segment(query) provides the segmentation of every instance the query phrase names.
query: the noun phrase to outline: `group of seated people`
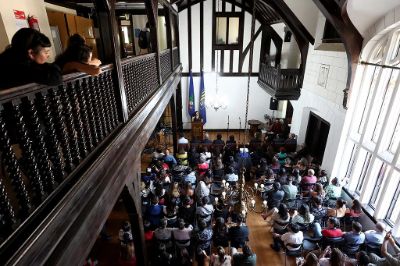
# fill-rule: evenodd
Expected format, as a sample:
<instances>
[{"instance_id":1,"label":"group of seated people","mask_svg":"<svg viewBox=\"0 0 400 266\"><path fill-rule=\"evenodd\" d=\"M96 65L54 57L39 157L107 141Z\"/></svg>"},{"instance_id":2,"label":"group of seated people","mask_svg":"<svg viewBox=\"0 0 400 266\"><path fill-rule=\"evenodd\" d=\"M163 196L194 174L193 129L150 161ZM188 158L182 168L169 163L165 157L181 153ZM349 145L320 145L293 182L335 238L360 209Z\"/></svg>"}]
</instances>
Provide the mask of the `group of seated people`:
<instances>
[{"instance_id":1,"label":"group of seated people","mask_svg":"<svg viewBox=\"0 0 400 266\"><path fill-rule=\"evenodd\" d=\"M145 235L153 265L192 265L192 259L196 258L201 265L256 265L256 254L252 252L248 242L249 230L246 224L246 215L239 211L235 205L227 200L221 191L222 183L229 183L233 185L238 181L238 171L240 167L236 156L229 155L225 161L223 154L216 154L199 146L191 151L180 151L175 158L169 149L162 151L157 149L152 155L152 160L145 173L142 174L142 206L144 221ZM213 143L220 144L222 140L219 135ZM230 154L236 153L235 148L228 152Z\"/></svg>"},{"instance_id":2,"label":"group of seated people","mask_svg":"<svg viewBox=\"0 0 400 266\"><path fill-rule=\"evenodd\" d=\"M239 179L241 169L246 167L246 181L257 183L256 189L266 202L266 211L261 215L270 222L274 241L272 248L276 250L284 249L300 257L306 251L311 253L304 258L303 265L337 265L332 262L338 253L341 261L338 265L363 265L361 261L372 261L378 265L392 265L386 263L392 259L387 251L387 243L394 243L390 235L385 236L384 226L379 222L374 230L363 233L359 218L363 215L360 201L354 200L350 205L342 199L341 181L337 178L329 178L326 172L303 157L289 160L282 149L270 157L267 149L254 150L225 144L223 150L215 149L208 150L209 145L195 145L179 151L176 158L169 150L157 151L153 154L153 160L146 172L142 176L142 200L146 234L152 246L154 265L170 263L177 265L190 265L193 254L205 265L255 265L256 256L247 244L249 231L246 225L246 214L237 211L236 206L225 200L225 195L215 192L227 183L234 187ZM208 144L223 141L219 135L214 141L208 139ZM316 264L308 262L313 258L319 259ZM180 144L191 144L181 140ZM297 160L296 164L291 163Z\"/></svg>"},{"instance_id":3,"label":"group of seated people","mask_svg":"<svg viewBox=\"0 0 400 266\"><path fill-rule=\"evenodd\" d=\"M363 232L363 227L359 220L363 214L360 202L355 198L347 208L347 202L341 198L341 187L338 178L329 179L324 171L320 171L317 177L313 169L309 169L306 175L301 177L296 168L289 177L282 167L278 173L271 178L268 174L263 180L256 180L265 184L263 195L267 202L267 209L261 216L268 221L271 226L272 235L274 242L270 247L277 251L284 249L288 255L299 257L306 256L300 265L400 265L397 255L392 257L387 248L389 242L398 254L400 250L396 245L390 232L386 233L384 224L380 222L376 223L375 229ZM270 171L271 177L274 172Z\"/></svg>"}]
</instances>

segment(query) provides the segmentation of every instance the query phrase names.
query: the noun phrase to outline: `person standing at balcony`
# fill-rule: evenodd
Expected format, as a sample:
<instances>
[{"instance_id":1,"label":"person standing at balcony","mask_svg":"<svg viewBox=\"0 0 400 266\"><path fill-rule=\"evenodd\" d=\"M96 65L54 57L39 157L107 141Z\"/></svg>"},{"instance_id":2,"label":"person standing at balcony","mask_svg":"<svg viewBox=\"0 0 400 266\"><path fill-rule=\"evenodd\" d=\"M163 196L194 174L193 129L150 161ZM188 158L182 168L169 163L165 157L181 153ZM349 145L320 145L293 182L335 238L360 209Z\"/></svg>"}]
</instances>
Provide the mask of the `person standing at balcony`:
<instances>
[{"instance_id":1,"label":"person standing at balcony","mask_svg":"<svg viewBox=\"0 0 400 266\"><path fill-rule=\"evenodd\" d=\"M138 43L140 50L139 55L150 53L152 52L151 42L150 37L150 26L149 22L147 22L144 29L141 30L139 34Z\"/></svg>"},{"instance_id":2,"label":"person standing at balcony","mask_svg":"<svg viewBox=\"0 0 400 266\"><path fill-rule=\"evenodd\" d=\"M4 52L0 54L0 89L5 89L33 82L48 85L58 85L62 82L62 78L60 68L55 64L47 63L51 53L51 43L48 37L36 30L28 28L22 28L15 33L11 40L11 44Z\"/></svg>"},{"instance_id":3,"label":"person standing at balcony","mask_svg":"<svg viewBox=\"0 0 400 266\"><path fill-rule=\"evenodd\" d=\"M62 74L67 74L75 72L82 72L93 76L100 75L101 71L100 67L101 63L100 59L92 58L92 48L87 45L84 38L78 34L74 34L69 38L68 42L68 46L66 50L62 54L57 57L55 62L62 70Z\"/></svg>"}]
</instances>

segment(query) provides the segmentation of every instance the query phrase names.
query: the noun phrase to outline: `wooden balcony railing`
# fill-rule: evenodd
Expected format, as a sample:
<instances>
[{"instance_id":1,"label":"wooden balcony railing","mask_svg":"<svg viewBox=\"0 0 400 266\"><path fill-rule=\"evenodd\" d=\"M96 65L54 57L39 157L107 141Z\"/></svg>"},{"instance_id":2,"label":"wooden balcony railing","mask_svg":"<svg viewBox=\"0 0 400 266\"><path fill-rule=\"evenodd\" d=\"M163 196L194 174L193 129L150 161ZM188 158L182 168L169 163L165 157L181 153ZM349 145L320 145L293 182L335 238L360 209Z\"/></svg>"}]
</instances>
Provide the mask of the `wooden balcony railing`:
<instances>
[{"instance_id":1,"label":"wooden balcony railing","mask_svg":"<svg viewBox=\"0 0 400 266\"><path fill-rule=\"evenodd\" d=\"M180 64L180 60L178 47L174 47L172 50L173 56L173 67L175 68Z\"/></svg>"},{"instance_id":2,"label":"wooden balcony railing","mask_svg":"<svg viewBox=\"0 0 400 266\"><path fill-rule=\"evenodd\" d=\"M162 81L164 82L172 72L172 66L171 62L170 49L167 49L160 52L160 65Z\"/></svg>"},{"instance_id":3,"label":"wooden balcony railing","mask_svg":"<svg viewBox=\"0 0 400 266\"><path fill-rule=\"evenodd\" d=\"M259 74L259 78L258 83L272 96L280 100L297 100L300 95L300 90L302 86L303 74L301 69L283 69L275 68L264 63L261 63L261 68Z\"/></svg>"},{"instance_id":4,"label":"wooden balcony railing","mask_svg":"<svg viewBox=\"0 0 400 266\"><path fill-rule=\"evenodd\" d=\"M159 87L158 83L156 67L156 55L157 54L154 53L122 60L122 67L123 75L125 83L125 88L127 100L128 110L128 114L131 115L136 109L140 104L145 99L153 92Z\"/></svg>"},{"instance_id":5,"label":"wooden balcony railing","mask_svg":"<svg viewBox=\"0 0 400 266\"><path fill-rule=\"evenodd\" d=\"M102 66L102 74L94 77L79 73L64 76L63 83L59 86L50 86L31 84L0 91L0 147L1 151L0 194L0 261L11 256L21 241L21 237L26 238L55 207L60 200L66 195L79 180L80 176L97 158L123 127L121 97L113 79L114 65ZM129 116L137 112L160 87L158 83L155 53L123 60L122 67ZM172 72L170 68L164 75L166 79ZM180 76L175 75L174 80Z\"/></svg>"},{"instance_id":6,"label":"wooden balcony railing","mask_svg":"<svg viewBox=\"0 0 400 266\"><path fill-rule=\"evenodd\" d=\"M94 78L83 74L73 74L65 76L62 85L53 87L34 84L30 84L6 90L0 92L0 142L2 153L2 175L0 179L0 240L4 239L41 205L60 185L66 181L68 176L121 124L118 113L115 90L111 73L113 65L102 66L102 73Z\"/></svg>"}]
</instances>

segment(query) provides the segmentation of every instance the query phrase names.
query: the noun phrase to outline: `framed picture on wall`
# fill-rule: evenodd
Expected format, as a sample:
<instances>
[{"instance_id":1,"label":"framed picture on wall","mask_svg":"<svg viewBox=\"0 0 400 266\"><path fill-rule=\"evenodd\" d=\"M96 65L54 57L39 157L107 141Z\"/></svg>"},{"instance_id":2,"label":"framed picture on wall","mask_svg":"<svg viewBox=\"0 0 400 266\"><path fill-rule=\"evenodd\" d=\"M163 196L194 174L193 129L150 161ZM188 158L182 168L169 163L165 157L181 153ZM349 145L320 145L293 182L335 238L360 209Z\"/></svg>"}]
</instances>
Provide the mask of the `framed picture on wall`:
<instances>
[{"instance_id":1,"label":"framed picture on wall","mask_svg":"<svg viewBox=\"0 0 400 266\"><path fill-rule=\"evenodd\" d=\"M325 88L326 87L329 71L329 65L327 65L321 64L318 77L317 84L320 86Z\"/></svg>"}]
</instances>

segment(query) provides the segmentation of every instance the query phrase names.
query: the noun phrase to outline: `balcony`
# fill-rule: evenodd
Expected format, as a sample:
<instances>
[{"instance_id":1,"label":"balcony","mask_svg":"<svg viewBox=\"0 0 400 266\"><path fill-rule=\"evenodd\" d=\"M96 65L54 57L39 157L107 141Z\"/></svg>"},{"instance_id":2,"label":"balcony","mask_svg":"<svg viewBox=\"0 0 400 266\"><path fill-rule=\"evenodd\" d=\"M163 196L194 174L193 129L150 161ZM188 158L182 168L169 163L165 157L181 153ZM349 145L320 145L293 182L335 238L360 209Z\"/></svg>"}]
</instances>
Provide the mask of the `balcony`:
<instances>
[{"instance_id":1,"label":"balcony","mask_svg":"<svg viewBox=\"0 0 400 266\"><path fill-rule=\"evenodd\" d=\"M180 80L181 67L179 61L179 52L177 48L164 51L159 57L161 69L157 69L157 55L153 53L123 60L121 64L124 89L124 94L119 91L116 78L117 69L112 64L103 66L101 75L94 77L79 73L66 75L61 85L53 87L35 84L29 84L0 92L0 143L2 151L2 174L0 181L0 261L7 264L62 264L77 265L89 251L82 249L82 242L90 249L89 243L95 238L103 217L107 216L125 184L134 184L136 179L128 173L136 159L138 150L142 150L146 140L155 126L165 107L170 100ZM158 73L162 73L162 81L158 77ZM126 110L128 119L123 119Z\"/></svg>"},{"instance_id":2,"label":"balcony","mask_svg":"<svg viewBox=\"0 0 400 266\"><path fill-rule=\"evenodd\" d=\"M303 78L303 71L300 69L285 69L275 68L271 66L267 63L261 63L258 82L260 86L266 90L268 94L275 98L279 100L297 100L300 96L300 91L302 86Z\"/></svg>"}]
</instances>

